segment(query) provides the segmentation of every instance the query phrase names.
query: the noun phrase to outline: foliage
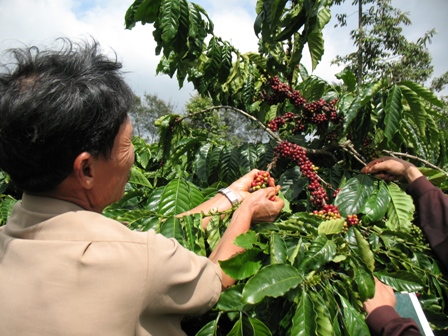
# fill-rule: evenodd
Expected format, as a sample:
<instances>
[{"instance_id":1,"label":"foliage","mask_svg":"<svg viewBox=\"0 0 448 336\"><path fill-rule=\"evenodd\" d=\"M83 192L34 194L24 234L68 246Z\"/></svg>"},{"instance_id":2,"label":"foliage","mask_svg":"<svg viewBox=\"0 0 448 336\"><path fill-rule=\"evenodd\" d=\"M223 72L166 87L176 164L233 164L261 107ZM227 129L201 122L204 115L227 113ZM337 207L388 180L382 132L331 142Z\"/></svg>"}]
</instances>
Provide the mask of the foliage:
<instances>
[{"instance_id":1,"label":"foliage","mask_svg":"<svg viewBox=\"0 0 448 336\"><path fill-rule=\"evenodd\" d=\"M444 87L448 84L448 72L445 72L441 77L437 78L434 79L431 84L431 88L435 91L438 92L442 91Z\"/></svg>"},{"instance_id":2,"label":"foliage","mask_svg":"<svg viewBox=\"0 0 448 336\"><path fill-rule=\"evenodd\" d=\"M362 2L362 16L359 23L359 28L351 31L350 36L358 50L347 55L339 55L333 62L339 65L346 65L347 69L357 73L359 68L358 59L360 51L362 59L362 76L364 80L375 80L380 77L387 78L393 83L408 80L423 84L429 79L433 72L432 59L426 46L431 41L435 32L433 28L415 42L408 41L402 34L402 25L409 26L411 22L407 14L392 6L392 0L369 0ZM346 26L347 14L339 14L337 17L339 26ZM346 0L337 0L335 4L341 4ZM357 0L352 3L359 5ZM370 5L367 9L364 5Z\"/></svg>"},{"instance_id":3,"label":"foliage","mask_svg":"<svg viewBox=\"0 0 448 336\"><path fill-rule=\"evenodd\" d=\"M374 287L373 274L397 290L418 292L425 310L440 317L443 312L448 284L441 274L437 262L432 256L420 230L412 224L414 208L410 197L395 184L387 184L370 176L350 174L340 180L341 189L334 200L344 216L356 212L361 220L358 224L347 227L345 218L333 219L321 218L308 211L285 211L274 224L264 223L254 226L252 231L237 238L236 243L247 251L221 264L225 271L239 281L236 285L224 292L214 309L200 318L184 320L184 327L190 335L232 335L237 329L240 334L257 334L350 335L366 334L366 327L361 309L362 302L373 294ZM230 150L218 145L209 147L206 155L197 158L195 167L187 177L179 168L176 174L157 165L159 148L135 138L136 162L125 196L120 202L106 209L105 214L127 223L132 229L143 230L153 229L169 237L174 237L184 246L200 255L208 255L218 241L229 220L230 212L222 218L220 214L208 214L212 219L205 232L200 227L204 213L175 219L174 214L186 211L214 195L218 188L255 167L265 167L266 157L260 148L268 148L269 144L257 148L248 146ZM307 201L306 178L292 167L277 177L283 184L282 193L296 204ZM341 167L337 165L320 173L331 180L336 178ZM242 161L240 154L247 149L252 162ZM190 167L185 160L175 159L183 167ZM222 165L212 165L215 156ZM207 166L215 169L204 170Z\"/></svg>"},{"instance_id":4,"label":"foliage","mask_svg":"<svg viewBox=\"0 0 448 336\"><path fill-rule=\"evenodd\" d=\"M0 170L0 226L5 225L9 218L10 213L17 200L21 198L21 190L16 186L14 184L11 180L8 174Z\"/></svg>"},{"instance_id":5,"label":"foliage","mask_svg":"<svg viewBox=\"0 0 448 336\"><path fill-rule=\"evenodd\" d=\"M266 139L265 131L261 128L259 124L248 118L242 118L237 112L229 111L224 107L214 107L210 97L201 97L195 94L186 105L186 111L187 115L182 119L191 127L204 132L211 142L227 140L232 144L237 146L249 142L262 142L263 139Z\"/></svg>"},{"instance_id":6,"label":"foliage","mask_svg":"<svg viewBox=\"0 0 448 336\"><path fill-rule=\"evenodd\" d=\"M144 24L151 23L154 27L153 35L157 45L155 54L162 56L156 71L177 77L180 87L187 80L193 83L196 90L202 95L209 94L215 104L228 105L249 110L254 101L256 90L261 86L267 75L274 75L281 71L291 80L298 76L298 66L300 62L304 45L308 44L314 68L320 61L324 51L323 46L322 30L330 18L329 5L327 0L315 1L294 1L274 0L257 2L256 10L258 15L255 24L255 33L261 36L260 53L241 53L229 43L214 35L213 30L214 26L204 9L195 3L184 0L148 0L144 1L138 0L131 5L126 14L126 28L132 28L138 22ZM290 6L288 11L284 11L286 5ZM301 29L301 34L297 33Z\"/></svg>"},{"instance_id":7,"label":"foliage","mask_svg":"<svg viewBox=\"0 0 448 336\"><path fill-rule=\"evenodd\" d=\"M177 240L200 255L208 255L219 239L232 214L203 214L179 218L171 217L212 196L220 186L230 183L253 168L268 169L282 187L281 192L287 205L275 223L261 223L235 241L247 251L221 264L222 268L237 280L237 284L224 292L214 309L203 317L184 320L184 329L192 335L368 335L361 304L374 293L374 275L397 290L417 291L435 330L447 328L440 318L446 321L445 302L448 287L421 232L413 223L413 203L399 185L386 183L358 173L366 161L384 152L408 155L419 167L424 163L434 169L425 171L440 187L445 187L446 173L440 170L446 163L447 130L438 128L437 122L445 117L446 106L429 90L415 82L398 78L377 77L358 87L353 73L348 69L336 75L344 83L343 90L309 74L300 63L305 43L310 51L314 69L323 55L322 29L330 19L330 2L315 0L290 1L278 0L257 0L254 30L259 39L259 52L241 53L229 43L214 35L212 22L202 7L185 0L134 1L126 14L126 26L131 29L137 22L153 24L156 52L162 56L157 71L176 77L181 87L186 79L191 82L202 97L210 97L216 108L248 115L262 124L271 141L239 144L186 127L186 119L166 115L158 121L161 137L158 148L136 143L136 155L151 158L139 171L153 187L145 188L131 184L124 200L108 209L108 214L129 223L134 229L154 229ZM198 228L203 216L212 216L206 232ZM213 119L213 108L201 105L199 113L209 113ZM223 132L219 127L208 127L207 133L214 131ZM396 30L400 46L406 44Z\"/></svg>"},{"instance_id":8,"label":"foliage","mask_svg":"<svg viewBox=\"0 0 448 336\"><path fill-rule=\"evenodd\" d=\"M154 124L155 120L164 115L174 113L175 106L170 102L166 102L161 99L155 94L144 93L143 97L136 96L134 97L135 101L133 106L129 113L134 127L134 134L145 139L147 142L154 142L158 140L157 128Z\"/></svg>"}]
</instances>

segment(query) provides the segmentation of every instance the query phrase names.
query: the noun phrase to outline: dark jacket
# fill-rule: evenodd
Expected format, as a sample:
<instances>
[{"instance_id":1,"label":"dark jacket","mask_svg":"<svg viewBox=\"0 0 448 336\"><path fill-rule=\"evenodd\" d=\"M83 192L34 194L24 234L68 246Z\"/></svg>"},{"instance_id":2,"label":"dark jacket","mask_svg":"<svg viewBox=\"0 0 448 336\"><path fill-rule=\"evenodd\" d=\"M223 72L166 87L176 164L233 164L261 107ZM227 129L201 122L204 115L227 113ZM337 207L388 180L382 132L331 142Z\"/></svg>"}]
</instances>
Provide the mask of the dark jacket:
<instances>
[{"instance_id":1,"label":"dark jacket","mask_svg":"<svg viewBox=\"0 0 448 336\"><path fill-rule=\"evenodd\" d=\"M442 272L447 276L448 264L448 196L443 193L441 189L435 187L423 176L414 181L408 186L407 191L412 197L416 207L417 219L416 223L423 231L430 245L432 250L435 254L443 267Z\"/></svg>"},{"instance_id":2,"label":"dark jacket","mask_svg":"<svg viewBox=\"0 0 448 336\"><path fill-rule=\"evenodd\" d=\"M407 191L413 198L416 208L417 218L416 223L423 231L433 251L444 268L442 270L445 274L448 269L448 198L442 191L431 184L424 175L414 181L408 186ZM422 336L415 321L408 318L403 318L399 316L395 309L389 306L383 306L376 309L368 315L366 321L369 326L372 335L377 336Z\"/></svg>"}]
</instances>

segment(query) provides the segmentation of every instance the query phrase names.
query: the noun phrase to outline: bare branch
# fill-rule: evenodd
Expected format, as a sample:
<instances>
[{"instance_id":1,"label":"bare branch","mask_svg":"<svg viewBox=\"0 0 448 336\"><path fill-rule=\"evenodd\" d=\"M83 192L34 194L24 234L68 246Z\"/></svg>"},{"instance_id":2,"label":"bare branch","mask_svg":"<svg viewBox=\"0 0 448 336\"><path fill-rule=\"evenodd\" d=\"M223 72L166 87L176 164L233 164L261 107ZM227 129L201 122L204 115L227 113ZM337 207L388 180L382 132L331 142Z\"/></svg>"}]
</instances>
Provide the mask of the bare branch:
<instances>
[{"instance_id":1,"label":"bare branch","mask_svg":"<svg viewBox=\"0 0 448 336\"><path fill-rule=\"evenodd\" d=\"M243 115L249 119L255 122L266 132L275 140L279 143L282 142L282 139L266 126L263 123L253 116L244 111L234 107L230 106L218 105L220 106L215 106L196 112L183 117L179 118L179 122L185 119L191 118L197 115L209 112L210 111L219 109L230 110L234 111Z\"/></svg>"},{"instance_id":2,"label":"bare branch","mask_svg":"<svg viewBox=\"0 0 448 336\"><path fill-rule=\"evenodd\" d=\"M423 159L407 153L393 152L394 151L383 150L383 152L388 154L391 156L396 156L403 157L415 160L423 163L427 166L444 173L444 174L448 175L447 172L435 165L426 160Z\"/></svg>"},{"instance_id":3,"label":"bare branch","mask_svg":"<svg viewBox=\"0 0 448 336\"><path fill-rule=\"evenodd\" d=\"M345 151L352 155L353 157L363 165L365 166L367 164L362 157L355 149L353 146L353 145L350 140L349 140L344 143L340 143L340 148Z\"/></svg>"}]
</instances>

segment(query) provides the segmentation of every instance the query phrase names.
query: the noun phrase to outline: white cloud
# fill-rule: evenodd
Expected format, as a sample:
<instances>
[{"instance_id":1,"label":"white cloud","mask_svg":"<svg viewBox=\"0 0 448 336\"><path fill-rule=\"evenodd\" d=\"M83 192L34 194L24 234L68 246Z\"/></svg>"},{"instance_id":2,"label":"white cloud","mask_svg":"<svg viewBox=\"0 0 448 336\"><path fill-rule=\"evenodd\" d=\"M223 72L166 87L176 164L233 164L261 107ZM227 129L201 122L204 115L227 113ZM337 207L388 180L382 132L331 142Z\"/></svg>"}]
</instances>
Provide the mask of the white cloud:
<instances>
[{"instance_id":1,"label":"white cloud","mask_svg":"<svg viewBox=\"0 0 448 336\"><path fill-rule=\"evenodd\" d=\"M215 27L215 34L234 45L239 51L244 53L249 51L256 52L258 48L257 39L254 32L253 26L254 18L242 8L229 8L213 15L213 20Z\"/></svg>"}]
</instances>

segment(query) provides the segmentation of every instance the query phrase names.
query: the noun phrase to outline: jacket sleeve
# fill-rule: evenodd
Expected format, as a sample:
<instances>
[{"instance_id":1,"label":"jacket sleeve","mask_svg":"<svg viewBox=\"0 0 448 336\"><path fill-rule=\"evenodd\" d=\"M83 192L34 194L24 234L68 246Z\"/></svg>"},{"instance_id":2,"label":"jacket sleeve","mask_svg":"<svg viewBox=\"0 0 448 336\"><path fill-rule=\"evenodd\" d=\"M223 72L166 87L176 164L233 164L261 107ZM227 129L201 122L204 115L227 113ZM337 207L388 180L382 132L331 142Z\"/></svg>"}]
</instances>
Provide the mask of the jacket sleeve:
<instances>
[{"instance_id":1,"label":"jacket sleeve","mask_svg":"<svg viewBox=\"0 0 448 336\"><path fill-rule=\"evenodd\" d=\"M372 311L366 318L366 322L369 327L372 336L420 336L422 335L416 323L413 319L400 317L393 307L389 306L381 306Z\"/></svg>"},{"instance_id":2,"label":"jacket sleeve","mask_svg":"<svg viewBox=\"0 0 448 336\"><path fill-rule=\"evenodd\" d=\"M443 266L445 274L448 269L448 196L443 193L441 189L435 187L429 182L425 176L421 176L408 186L407 191L412 197L416 206L417 218L417 224L422 230L427 238L431 248Z\"/></svg>"}]
</instances>

